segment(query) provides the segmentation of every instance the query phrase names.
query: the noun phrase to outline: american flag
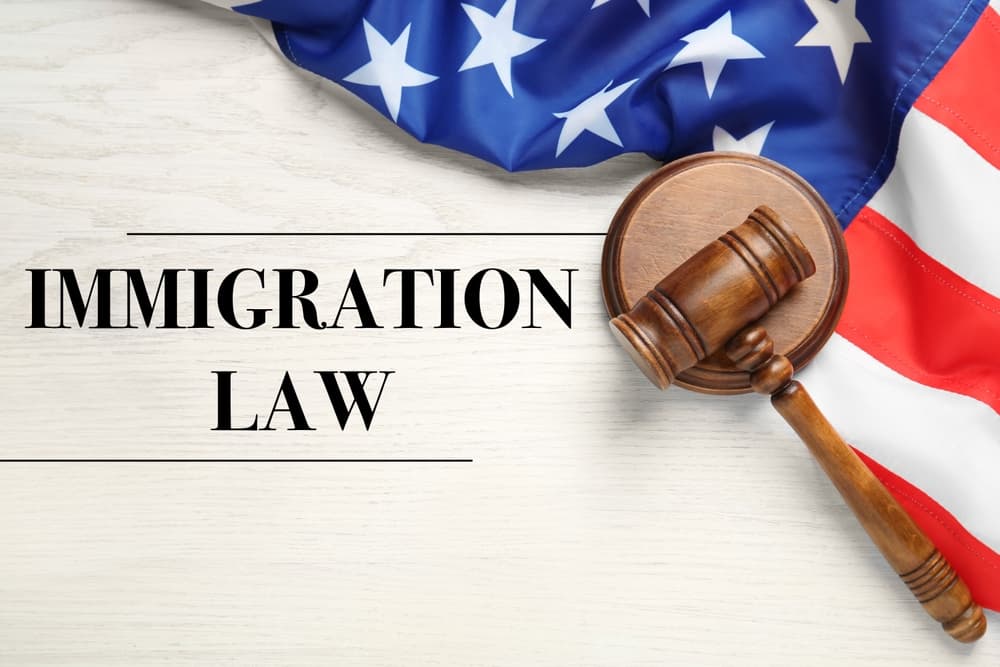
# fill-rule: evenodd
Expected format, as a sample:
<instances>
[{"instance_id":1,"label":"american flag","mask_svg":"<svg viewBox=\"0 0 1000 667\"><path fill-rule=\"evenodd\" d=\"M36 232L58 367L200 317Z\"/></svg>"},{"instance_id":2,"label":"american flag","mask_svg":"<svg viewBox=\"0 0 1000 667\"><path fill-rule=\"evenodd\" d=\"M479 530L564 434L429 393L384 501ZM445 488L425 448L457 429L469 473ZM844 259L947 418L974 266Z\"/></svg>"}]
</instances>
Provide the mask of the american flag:
<instances>
[{"instance_id":1,"label":"american flag","mask_svg":"<svg viewBox=\"0 0 1000 667\"><path fill-rule=\"evenodd\" d=\"M824 196L845 229L852 274L847 305L835 336L802 376L827 416L964 577L980 604L1000 611L1000 252L1000 14L1000 0L784 0L780 2L668 0L265 0L249 4L209 0L253 17L289 61L344 86L418 139L463 151L512 170L586 166L634 150L664 161L707 150L738 150L763 155L797 170Z\"/></svg>"}]
</instances>

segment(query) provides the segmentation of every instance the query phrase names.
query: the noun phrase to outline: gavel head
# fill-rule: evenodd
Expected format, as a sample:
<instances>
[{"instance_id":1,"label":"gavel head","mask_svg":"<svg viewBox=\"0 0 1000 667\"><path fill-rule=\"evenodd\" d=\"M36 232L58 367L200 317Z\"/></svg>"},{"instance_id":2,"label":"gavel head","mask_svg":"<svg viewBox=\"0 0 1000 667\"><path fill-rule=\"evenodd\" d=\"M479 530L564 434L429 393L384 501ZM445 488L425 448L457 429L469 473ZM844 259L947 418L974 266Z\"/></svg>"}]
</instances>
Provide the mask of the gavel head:
<instances>
[{"instance_id":1,"label":"gavel head","mask_svg":"<svg viewBox=\"0 0 1000 667\"><path fill-rule=\"evenodd\" d=\"M610 320L612 331L647 377L661 389L667 388L677 375L711 355L745 326L760 318L797 284L815 273L816 268L812 256L794 231L771 208L760 206L742 223L706 246L663 279L628 311Z\"/></svg>"}]
</instances>

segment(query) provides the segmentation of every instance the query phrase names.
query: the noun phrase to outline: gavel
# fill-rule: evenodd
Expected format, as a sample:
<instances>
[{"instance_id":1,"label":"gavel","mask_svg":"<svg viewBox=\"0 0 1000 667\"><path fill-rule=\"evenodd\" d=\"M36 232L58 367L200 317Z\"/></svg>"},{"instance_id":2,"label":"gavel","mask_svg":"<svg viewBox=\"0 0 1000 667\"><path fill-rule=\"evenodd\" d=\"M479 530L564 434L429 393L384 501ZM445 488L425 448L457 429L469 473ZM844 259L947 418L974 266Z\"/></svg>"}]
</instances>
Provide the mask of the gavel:
<instances>
[{"instance_id":1,"label":"gavel","mask_svg":"<svg viewBox=\"0 0 1000 667\"><path fill-rule=\"evenodd\" d=\"M671 272L628 310L610 320L612 332L649 379L661 389L667 389L678 375L721 349L737 367L750 373L750 384L757 393L770 395L772 405L804 442L883 555L925 609L956 641L972 642L984 635L987 619L957 572L817 408L804 387L793 378L794 366L784 355L775 353L773 341L765 329L756 322L797 285L817 272L813 257L795 232L771 209L761 205L744 222L714 240Z\"/></svg>"}]
</instances>

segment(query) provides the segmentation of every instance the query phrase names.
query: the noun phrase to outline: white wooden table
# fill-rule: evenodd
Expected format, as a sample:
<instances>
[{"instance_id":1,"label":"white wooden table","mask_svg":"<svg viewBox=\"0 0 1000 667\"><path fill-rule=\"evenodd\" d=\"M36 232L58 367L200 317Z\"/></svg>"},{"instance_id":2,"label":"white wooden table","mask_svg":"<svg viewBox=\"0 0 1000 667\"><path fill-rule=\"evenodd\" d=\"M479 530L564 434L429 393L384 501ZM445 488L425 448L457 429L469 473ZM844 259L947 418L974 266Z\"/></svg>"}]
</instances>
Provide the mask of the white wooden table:
<instances>
[{"instance_id":1,"label":"white wooden table","mask_svg":"<svg viewBox=\"0 0 1000 667\"><path fill-rule=\"evenodd\" d=\"M633 369L608 335L599 290L600 237L497 238L457 237L127 237L125 232L175 230L248 231L604 231L620 199L655 164L637 155L585 170L511 175L469 157L416 143L350 95L285 64L244 19L192 0L4 0L0 5L0 421L3 458L474 458L471 464L0 464L0 664L5 665L580 665L809 664L1000 665L1000 616L988 614L994 629L974 648L955 644L929 620L881 559L791 431L757 397L709 398L675 389L661 395ZM118 331L29 329L29 268L166 267L242 268L309 267L335 290L352 268L377 287L383 267L540 268L576 268L572 330L549 318L542 329L329 331ZM396 370L371 431L338 428L317 386L300 386L303 402L317 414L314 432L214 433L214 369L239 370L234 410L267 412L282 371L387 367ZM389 292L373 290L373 308L396 308Z\"/></svg>"}]
</instances>

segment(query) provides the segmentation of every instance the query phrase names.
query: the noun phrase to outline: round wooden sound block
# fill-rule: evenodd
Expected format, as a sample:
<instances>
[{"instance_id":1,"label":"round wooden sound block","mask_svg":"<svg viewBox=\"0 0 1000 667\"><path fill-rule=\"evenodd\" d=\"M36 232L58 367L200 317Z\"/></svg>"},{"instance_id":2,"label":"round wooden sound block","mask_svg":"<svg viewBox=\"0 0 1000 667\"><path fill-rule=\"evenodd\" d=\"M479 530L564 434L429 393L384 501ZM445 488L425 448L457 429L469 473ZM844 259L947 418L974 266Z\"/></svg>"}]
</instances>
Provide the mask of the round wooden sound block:
<instances>
[{"instance_id":1,"label":"round wooden sound block","mask_svg":"<svg viewBox=\"0 0 1000 667\"><path fill-rule=\"evenodd\" d=\"M695 155L667 164L646 178L628 195L613 219L605 243L602 264L602 284L606 306L611 318L627 311L658 282L703 247L743 221L759 205L769 206L794 230L814 258L817 273L796 286L760 320L775 342L775 352L786 355L798 370L807 364L832 334L843 307L848 281L848 261L842 233L833 213L815 190L800 176L773 161L751 155L715 152ZM749 373L736 369L721 350L677 376L674 383L704 393L730 394L751 392Z\"/></svg>"}]
</instances>

